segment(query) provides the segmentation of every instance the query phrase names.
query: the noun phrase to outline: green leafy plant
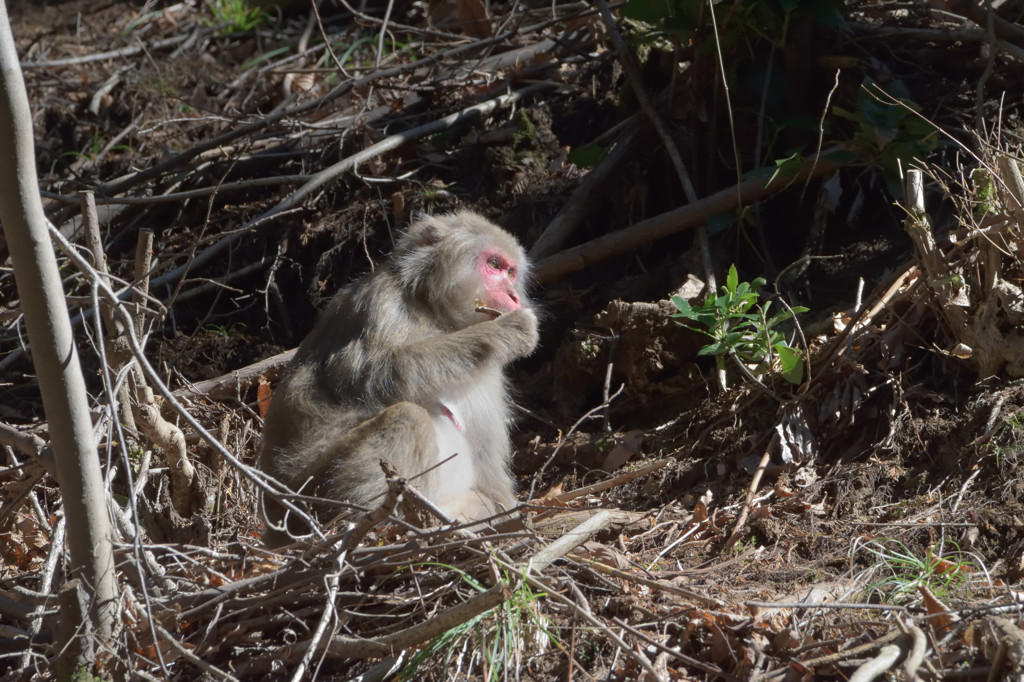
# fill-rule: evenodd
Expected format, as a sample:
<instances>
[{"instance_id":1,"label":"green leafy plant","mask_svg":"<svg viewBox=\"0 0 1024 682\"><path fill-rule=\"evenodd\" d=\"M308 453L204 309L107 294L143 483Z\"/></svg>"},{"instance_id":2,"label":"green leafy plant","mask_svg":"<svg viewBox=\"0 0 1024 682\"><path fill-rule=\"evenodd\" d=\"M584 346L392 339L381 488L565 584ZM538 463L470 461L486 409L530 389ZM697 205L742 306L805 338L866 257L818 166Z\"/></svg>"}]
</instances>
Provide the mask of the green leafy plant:
<instances>
[{"instance_id":1,"label":"green leafy plant","mask_svg":"<svg viewBox=\"0 0 1024 682\"><path fill-rule=\"evenodd\" d=\"M213 16L211 20L204 21L208 25L218 27L218 31L224 35L239 32L251 31L268 19L269 15L261 8L251 6L247 0L209 0L207 6Z\"/></svg>"},{"instance_id":2,"label":"green leafy plant","mask_svg":"<svg viewBox=\"0 0 1024 682\"><path fill-rule=\"evenodd\" d=\"M880 538L861 543L854 543L854 549L863 549L876 558L879 562L859 574L871 578L878 572L888 573L878 580L874 580L865 588L867 592L880 595L885 603L901 604L916 600L919 595L918 587L925 587L939 598L963 596L970 586L971 579L981 574L973 562L964 558L958 547L952 554L946 556L942 553L929 550L926 556L919 557L903 543L894 539Z\"/></svg>"},{"instance_id":3,"label":"green leafy plant","mask_svg":"<svg viewBox=\"0 0 1024 682\"><path fill-rule=\"evenodd\" d=\"M227 325L215 324L211 324L207 325L206 330L213 336L227 337L234 333L244 331L245 325L241 323L232 323Z\"/></svg>"},{"instance_id":4,"label":"green leafy plant","mask_svg":"<svg viewBox=\"0 0 1024 682\"><path fill-rule=\"evenodd\" d=\"M989 449L995 457L996 466L1001 469L1005 465L1012 468L1017 466L1022 452L1024 452L1024 415L1016 413L1003 418L1003 423L999 426L989 444Z\"/></svg>"},{"instance_id":5,"label":"green leafy plant","mask_svg":"<svg viewBox=\"0 0 1024 682\"><path fill-rule=\"evenodd\" d=\"M712 294L702 305L694 306L677 295L671 298L679 313L672 315L680 325L709 337L713 341L698 351L700 356L715 355L720 377L724 373L726 357L732 355L758 379L771 369L777 360L784 378L791 383L800 383L803 378L802 352L788 343L779 326L796 314L806 312L808 308L797 306L781 310L769 316L771 302L760 304L757 290L766 283L762 277L749 282L740 282L734 264L729 270L725 286L718 295Z\"/></svg>"},{"instance_id":6,"label":"green leafy plant","mask_svg":"<svg viewBox=\"0 0 1024 682\"><path fill-rule=\"evenodd\" d=\"M402 681L414 679L417 671L425 662L436 656L443 656L446 669L457 658L464 669L477 665L481 670L480 679L494 681L512 678L526 650L543 648L549 643L560 645L547 620L540 612L538 603L543 596L532 591L521 575L517 578L504 569L503 583L515 586L510 598L500 605L456 626L435 638L413 655L408 664L398 675ZM450 566L443 566L460 574L463 581L477 592L484 592L488 588L465 572ZM468 663L462 656L469 655Z\"/></svg>"},{"instance_id":7,"label":"green leafy plant","mask_svg":"<svg viewBox=\"0 0 1024 682\"><path fill-rule=\"evenodd\" d=\"M883 170L888 191L894 196L902 196L902 173L914 159L923 157L938 146L939 140L937 127L919 115L920 107L908 99L908 93L904 85L897 81L887 84L884 89L870 79L866 79L859 91L855 111L849 111L834 105L831 112L839 118L848 120L856 124L857 128L849 142L873 156L876 162Z\"/></svg>"}]
</instances>

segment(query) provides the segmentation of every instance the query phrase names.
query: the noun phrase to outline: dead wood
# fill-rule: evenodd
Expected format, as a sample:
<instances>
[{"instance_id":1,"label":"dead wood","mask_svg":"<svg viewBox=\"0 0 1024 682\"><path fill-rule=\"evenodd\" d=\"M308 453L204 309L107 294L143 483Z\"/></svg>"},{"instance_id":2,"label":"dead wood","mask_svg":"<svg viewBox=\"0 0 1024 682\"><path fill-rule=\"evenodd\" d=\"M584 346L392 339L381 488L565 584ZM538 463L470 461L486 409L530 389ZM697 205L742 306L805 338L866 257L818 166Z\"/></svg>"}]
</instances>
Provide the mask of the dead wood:
<instances>
[{"instance_id":1,"label":"dead wood","mask_svg":"<svg viewBox=\"0 0 1024 682\"><path fill-rule=\"evenodd\" d=\"M1009 620L998 616L989 616L984 619L984 625L980 629L979 638L982 645L993 662L989 679L1013 680L1017 682L1024 680L1024 634L1019 627Z\"/></svg>"},{"instance_id":2,"label":"dead wood","mask_svg":"<svg viewBox=\"0 0 1024 682\"><path fill-rule=\"evenodd\" d=\"M572 272L583 270L615 256L622 255L666 236L701 225L715 215L732 212L790 187L798 187L810 180L833 172L844 165L828 159L828 152L819 157L810 157L803 160L797 173L789 177L779 173L768 179L754 178L744 181L737 186L719 191L694 203L686 205L543 259L536 265L534 277L541 283L547 283Z\"/></svg>"},{"instance_id":3,"label":"dead wood","mask_svg":"<svg viewBox=\"0 0 1024 682\"><path fill-rule=\"evenodd\" d=\"M582 220L599 204L598 200L599 194L610 190L623 164L637 153L645 136L644 127L639 119L634 118L629 125L616 139L597 167L586 175L571 197L536 240L530 250L530 256L534 259L545 259L558 251L571 236Z\"/></svg>"},{"instance_id":4,"label":"dead wood","mask_svg":"<svg viewBox=\"0 0 1024 682\"><path fill-rule=\"evenodd\" d=\"M230 372L222 376L188 385L175 391L175 395L183 397L190 395L203 396L211 400L219 400L240 399L251 386L261 377L265 377L270 381L276 380L288 365L297 350L292 349L270 357L248 366Z\"/></svg>"},{"instance_id":5,"label":"dead wood","mask_svg":"<svg viewBox=\"0 0 1024 682\"><path fill-rule=\"evenodd\" d=\"M946 195L966 197L952 230L945 219L913 237L917 265L884 224L891 209L876 161L893 134L870 118L836 121L833 106L860 116L857 79L897 72L923 112L959 111L964 88L1007 89L1005 118L997 101L980 101L979 112L999 111L1002 140L1018 135L1017 34L975 2L969 13L984 30L936 9L856 2L843 4L854 39L801 16L761 64L750 64L729 40L757 17L738 11L755 3L715 4L726 73L708 59L714 28L704 23L690 47L665 30L638 64L627 56L648 29L624 8L520 3L440 31L415 11L375 17L373 6L340 17L328 3L243 33L200 22L216 3L181 3L96 26L92 12L138 9L117 0L82 13L80 22L48 21L19 44L35 96L37 145L51 214L61 225L68 304L80 308L75 337L91 355L94 424L117 539L121 640L99 659L142 679L350 678L364 673L450 680L453 659L467 677L774 680L893 671L892 662L864 663L888 643L905 655L904 676L1014 676L1017 634L979 615L994 608L1012 624L1020 608L1019 415L1024 389L1009 381L1016 329L1023 324L1019 231L1024 182L1011 155L979 164L1000 175L993 197L933 180ZM257 492L281 496L300 514L324 501L292 495L248 467L259 441L259 404L293 352L253 362L298 340L323 298L377 261L412 211L451 211L467 204L509 222L540 255L545 343L514 375L515 396L532 415L520 419L516 473L551 493L486 532L440 525L416 489L394 479L389 498L366 514L351 509L280 551L261 545ZM669 302L652 303L700 270L694 253L645 248L637 257L609 261L724 213L741 217L711 242L717 268L732 258L748 279L777 251L809 256L794 288L817 318L806 340L815 372L799 387L766 376L773 400L745 388L709 395L695 341L677 336ZM3 651L28 676L46 677L62 620L55 607L66 559L60 501L50 476L14 458L0 473ZM807 158L796 178L751 179L717 192L743 166L781 149L769 136L811 142L732 72L764 75L765 94L806 97L820 139L853 141L864 169ZM0 268L5 346L0 351L2 425L0 442L36 456L43 424L21 400L32 381L18 327L21 305ZM133 440L118 381L151 385L164 400L141 400L173 465ZM101 211L86 235L99 272L80 265L78 189L93 186ZM608 156L591 171L573 166L571 150L616 137ZM932 581L954 593L941 608L891 586ZM853 270L873 293L861 309L833 299ZM677 209L685 159L706 197ZM184 469L217 498L179 497ZM626 127L640 119L658 124L658 146ZM125 349L103 348L100 330L124 329ZM895 244L880 266L864 233ZM768 230L766 254L744 243L755 229ZM566 357L588 381L564 385ZM115 349L141 369L119 377ZM633 472L605 473L632 455ZM979 366L998 375L975 384ZM622 449L623 433L645 446ZM601 237L558 254L565 243ZM726 120L726 85L736 124ZM928 569L911 572L911 553Z\"/></svg>"}]
</instances>

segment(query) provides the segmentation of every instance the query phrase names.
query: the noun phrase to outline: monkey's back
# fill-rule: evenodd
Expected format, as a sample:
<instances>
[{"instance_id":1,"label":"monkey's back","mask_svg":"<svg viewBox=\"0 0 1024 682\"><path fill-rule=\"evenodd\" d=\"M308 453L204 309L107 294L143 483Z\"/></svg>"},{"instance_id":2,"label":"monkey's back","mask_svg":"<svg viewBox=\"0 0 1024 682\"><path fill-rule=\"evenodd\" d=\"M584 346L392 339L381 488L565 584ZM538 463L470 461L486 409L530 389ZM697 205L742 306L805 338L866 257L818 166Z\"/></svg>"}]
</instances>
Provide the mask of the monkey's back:
<instances>
[{"instance_id":1,"label":"monkey's back","mask_svg":"<svg viewBox=\"0 0 1024 682\"><path fill-rule=\"evenodd\" d=\"M364 277L336 294L310 333L300 345L283 378L275 388L265 419L260 460L260 468L293 487L310 477L320 452L354 426L376 414L382 407L373 401L360 400L360 368L367 363L362 350L367 320L366 301L362 291L368 288L372 275Z\"/></svg>"},{"instance_id":2,"label":"monkey's back","mask_svg":"<svg viewBox=\"0 0 1024 682\"><path fill-rule=\"evenodd\" d=\"M300 486L312 477L322 476L321 455L354 427L397 403L410 402L436 412L425 396L437 396L443 387L420 378L404 380L423 373L402 364L400 351L411 344L440 335L444 331L429 322L429 316L418 304L402 294L391 265L387 263L343 289L334 297L311 332L300 345L282 381L275 387L264 425L264 438L260 458L260 468L293 487Z\"/></svg>"}]
</instances>

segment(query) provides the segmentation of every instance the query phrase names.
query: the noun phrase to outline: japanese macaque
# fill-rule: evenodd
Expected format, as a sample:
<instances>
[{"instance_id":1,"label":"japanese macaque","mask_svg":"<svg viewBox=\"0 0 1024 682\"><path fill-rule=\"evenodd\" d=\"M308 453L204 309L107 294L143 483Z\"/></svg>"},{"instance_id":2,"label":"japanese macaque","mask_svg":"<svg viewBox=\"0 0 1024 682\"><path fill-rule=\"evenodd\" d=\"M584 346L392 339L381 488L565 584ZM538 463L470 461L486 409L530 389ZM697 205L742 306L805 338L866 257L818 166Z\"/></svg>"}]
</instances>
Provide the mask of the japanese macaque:
<instances>
[{"instance_id":1,"label":"japanese macaque","mask_svg":"<svg viewBox=\"0 0 1024 682\"><path fill-rule=\"evenodd\" d=\"M488 517L517 505L510 467L509 409L503 368L510 362L530 354L538 343L537 319L524 292L529 262L516 238L473 212L422 218L401 235L388 262L339 292L298 350L286 375L275 391L265 421L260 468L299 492L369 506L387 489L379 459L389 460L401 475L454 520L469 521ZM281 506L267 499L266 516L276 527L282 516ZM268 544L282 544L288 536L271 528L264 535Z\"/></svg>"}]
</instances>

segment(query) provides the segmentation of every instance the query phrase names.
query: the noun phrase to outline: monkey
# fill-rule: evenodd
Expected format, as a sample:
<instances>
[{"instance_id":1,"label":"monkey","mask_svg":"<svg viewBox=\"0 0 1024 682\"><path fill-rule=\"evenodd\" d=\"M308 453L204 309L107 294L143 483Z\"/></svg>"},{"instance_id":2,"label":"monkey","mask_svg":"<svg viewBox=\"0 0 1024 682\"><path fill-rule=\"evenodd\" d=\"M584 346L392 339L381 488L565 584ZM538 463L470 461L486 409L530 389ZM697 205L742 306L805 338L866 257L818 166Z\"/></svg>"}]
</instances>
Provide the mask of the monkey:
<instances>
[{"instance_id":1,"label":"monkey","mask_svg":"<svg viewBox=\"0 0 1024 682\"><path fill-rule=\"evenodd\" d=\"M507 364L532 353L539 341L537 315L526 293L530 265L521 244L510 234L477 214L467 212L421 217L399 236L388 261L339 291L299 347L273 395L264 422L260 468L296 491L363 506L371 505L387 488L379 460L383 458L453 520L468 522L486 518L517 506L514 481L510 471L510 408L504 371ZM283 544L288 538L279 525L284 509L265 498L268 529L263 536L268 545Z\"/></svg>"}]
</instances>

